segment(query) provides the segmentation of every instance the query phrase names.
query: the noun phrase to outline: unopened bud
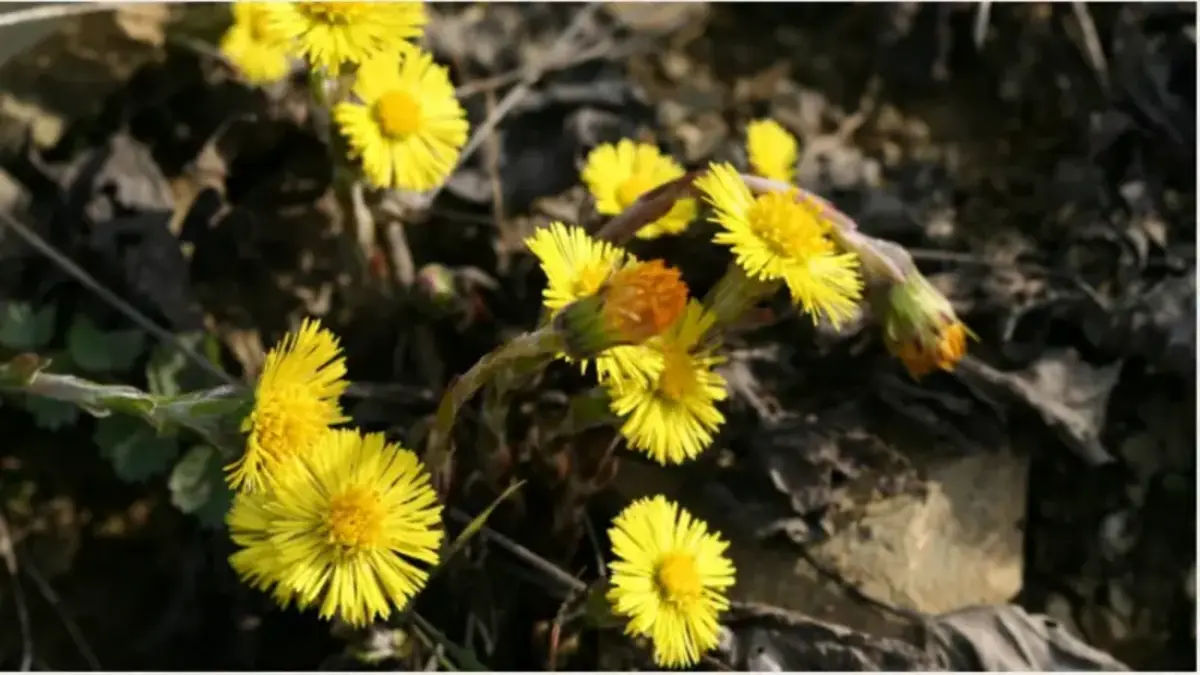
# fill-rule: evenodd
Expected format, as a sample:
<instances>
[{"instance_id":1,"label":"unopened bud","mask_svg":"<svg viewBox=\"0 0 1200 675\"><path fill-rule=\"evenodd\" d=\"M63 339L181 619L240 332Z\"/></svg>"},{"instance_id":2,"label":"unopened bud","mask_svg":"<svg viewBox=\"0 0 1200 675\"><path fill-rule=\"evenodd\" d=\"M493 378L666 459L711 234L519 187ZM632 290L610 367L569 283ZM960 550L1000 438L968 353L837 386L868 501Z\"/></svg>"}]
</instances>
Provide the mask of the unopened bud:
<instances>
[{"instance_id":1,"label":"unopened bud","mask_svg":"<svg viewBox=\"0 0 1200 675\"><path fill-rule=\"evenodd\" d=\"M967 339L972 333L957 317L949 301L916 270L909 273L905 282L896 285L886 292L886 301L882 312L885 345L889 351L903 362L912 377L919 378L937 369L952 372L967 350Z\"/></svg>"},{"instance_id":2,"label":"unopened bud","mask_svg":"<svg viewBox=\"0 0 1200 675\"><path fill-rule=\"evenodd\" d=\"M418 272L416 277L417 287L433 306L441 308L447 308L453 306L458 297L458 292L453 271L442 265L434 263L423 266Z\"/></svg>"},{"instance_id":3,"label":"unopened bud","mask_svg":"<svg viewBox=\"0 0 1200 675\"><path fill-rule=\"evenodd\" d=\"M597 294L583 298L562 309L555 317L555 324L565 333L568 356L572 358L591 358L611 347L630 344L639 344L665 331L684 313L688 299L688 290L678 270L667 266L660 259L632 264L613 273Z\"/></svg>"}]
</instances>

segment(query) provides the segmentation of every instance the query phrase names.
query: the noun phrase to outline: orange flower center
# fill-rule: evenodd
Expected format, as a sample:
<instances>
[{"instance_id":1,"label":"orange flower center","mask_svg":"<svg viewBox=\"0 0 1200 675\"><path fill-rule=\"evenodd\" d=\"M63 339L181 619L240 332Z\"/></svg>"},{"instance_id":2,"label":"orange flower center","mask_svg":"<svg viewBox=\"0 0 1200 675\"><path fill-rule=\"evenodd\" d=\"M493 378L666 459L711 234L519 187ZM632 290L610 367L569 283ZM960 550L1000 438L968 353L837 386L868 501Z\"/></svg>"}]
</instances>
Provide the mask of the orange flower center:
<instances>
[{"instance_id":1,"label":"orange flower center","mask_svg":"<svg viewBox=\"0 0 1200 675\"><path fill-rule=\"evenodd\" d=\"M770 192L757 197L748 214L750 226L759 239L766 244L772 255L787 258L797 258L822 254L832 250L832 243L825 235L825 228L818 213L812 209L796 202L791 194Z\"/></svg>"},{"instance_id":2,"label":"orange flower center","mask_svg":"<svg viewBox=\"0 0 1200 675\"><path fill-rule=\"evenodd\" d=\"M664 367L658 382L658 389L661 394L672 401L683 401L689 398L697 389L699 384L696 377L691 357L682 349L669 349L664 352Z\"/></svg>"},{"instance_id":3,"label":"orange flower center","mask_svg":"<svg viewBox=\"0 0 1200 675\"><path fill-rule=\"evenodd\" d=\"M604 298L604 321L607 328L631 343L637 344L661 333L674 323L685 310L688 297L688 289L678 269L666 266L660 259L628 266L616 272L610 277Z\"/></svg>"},{"instance_id":4,"label":"orange flower center","mask_svg":"<svg viewBox=\"0 0 1200 675\"><path fill-rule=\"evenodd\" d=\"M703 592L702 581L694 557L685 553L674 552L667 554L659 565L655 576L655 580L663 599L667 602L678 605L685 604L699 599Z\"/></svg>"},{"instance_id":5,"label":"orange flower center","mask_svg":"<svg viewBox=\"0 0 1200 675\"><path fill-rule=\"evenodd\" d=\"M358 18L363 8L369 4L364 2L304 2L298 3L297 10L314 22L330 25L345 25Z\"/></svg>"},{"instance_id":6,"label":"orange flower center","mask_svg":"<svg viewBox=\"0 0 1200 675\"><path fill-rule=\"evenodd\" d=\"M911 339L893 347L892 351L904 364L913 378L919 378L937 369L952 372L966 352L966 342L967 334L965 326L956 320L951 323L943 324L937 328L933 341L929 344L919 336L915 336Z\"/></svg>"},{"instance_id":7,"label":"orange flower center","mask_svg":"<svg viewBox=\"0 0 1200 675\"><path fill-rule=\"evenodd\" d=\"M635 173L622 182L617 188L616 193L617 199L623 208L629 208L642 195L658 186L651 173L643 171Z\"/></svg>"},{"instance_id":8,"label":"orange flower center","mask_svg":"<svg viewBox=\"0 0 1200 675\"><path fill-rule=\"evenodd\" d=\"M393 90L386 93L379 98L374 107L375 117L384 135L393 140L402 140L420 130L421 124L421 108L420 103L406 92Z\"/></svg>"},{"instance_id":9,"label":"orange flower center","mask_svg":"<svg viewBox=\"0 0 1200 675\"><path fill-rule=\"evenodd\" d=\"M326 522L329 542L349 552L372 548L378 545L382 537L384 522L386 515L379 496L374 490L360 487L352 487L332 498Z\"/></svg>"}]
</instances>

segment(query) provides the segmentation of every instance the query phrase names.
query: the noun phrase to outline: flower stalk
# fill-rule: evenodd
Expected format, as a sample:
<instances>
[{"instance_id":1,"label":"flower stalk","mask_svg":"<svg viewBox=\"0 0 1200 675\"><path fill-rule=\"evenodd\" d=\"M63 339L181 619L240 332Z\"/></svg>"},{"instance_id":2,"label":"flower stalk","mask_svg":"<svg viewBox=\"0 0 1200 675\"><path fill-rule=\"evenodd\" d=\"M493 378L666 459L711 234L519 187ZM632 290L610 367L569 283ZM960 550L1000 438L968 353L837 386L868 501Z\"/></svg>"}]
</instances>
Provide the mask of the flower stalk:
<instances>
[{"instance_id":1,"label":"flower stalk","mask_svg":"<svg viewBox=\"0 0 1200 675\"><path fill-rule=\"evenodd\" d=\"M487 384L503 377L520 377L508 372L517 366L529 373L538 371L564 349L565 341L563 333L552 325L517 337L485 355L447 389L440 401L427 437L423 461L433 474L435 484L445 487L449 474L449 464L454 452L452 433L454 422L463 406Z\"/></svg>"},{"instance_id":2,"label":"flower stalk","mask_svg":"<svg viewBox=\"0 0 1200 675\"><path fill-rule=\"evenodd\" d=\"M73 404L96 417L104 417L116 412L140 417L158 430L173 427L187 428L230 457L240 452L242 441L237 431L237 422L250 403L249 392L241 388L229 385L173 396L157 396L130 386L98 383L71 375L43 372L50 362L31 354L24 354L0 366L0 391L18 392Z\"/></svg>"},{"instance_id":3,"label":"flower stalk","mask_svg":"<svg viewBox=\"0 0 1200 675\"><path fill-rule=\"evenodd\" d=\"M739 264L731 263L724 274L707 294L704 300L705 307L715 318L713 329L718 330L733 324L758 303L769 297L778 291L782 284L777 281L763 281L751 278Z\"/></svg>"}]
</instances>

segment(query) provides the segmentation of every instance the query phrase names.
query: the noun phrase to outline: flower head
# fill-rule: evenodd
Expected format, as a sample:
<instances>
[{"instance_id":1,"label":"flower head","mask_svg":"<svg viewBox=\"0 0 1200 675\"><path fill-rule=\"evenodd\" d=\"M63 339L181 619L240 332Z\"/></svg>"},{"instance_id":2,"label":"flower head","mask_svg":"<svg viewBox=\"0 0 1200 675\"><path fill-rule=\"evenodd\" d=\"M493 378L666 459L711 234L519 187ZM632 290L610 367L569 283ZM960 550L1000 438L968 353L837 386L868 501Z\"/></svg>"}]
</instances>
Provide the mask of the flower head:
<instances>
[{"instance_id":1,"label":"flower head","mask_svg":"<svg viewBox=\"0 0 1200 675\"><path fill-rule=\"evenodd\" d=\"M755 120L748 124L746 130L746 144L750 164L755 174L767 178L787 183L792 183L796 168L798 149L797 141L788 131L772 119Z\"/></svg>"},{"instance_id":2,"label":"flower head","mask_svg":"<svg viewBox=\"0 0 1200 675\"><path fill-rule=\"evenodd\" d=\"M277 603L286 608L295 598L295 591L277 583L283 571L279 564L279 557L270 539L270 531L273 517L268 508L270 501L269 493L260 492L253 494L244 493L236 495L226 518L233 543L240 548L229 557L230 564L241 579L256 590L271 591Z\"/></svg>"},{"instance_id":3,"label":"flower head","mask_svg":"<svg viewBox=\"0 0 1200 675\"><path fill-rule=\"evenodd\" d=\"M255 2L235 2L233 6L234 24L225 32L220 42L220 50L241 73L248 82L259 84L274 82L286 77L290 70L290 59L286 44L271 28L270 15L265 3Z\"/></svg>"},{"instance_id":4,"label":"flower head","mask_svg":"<svg viewBox=\"0 0 1200 675\"><path fill-rule=\"evenodd\" d=\"M684 667L696 664L704 653L717 646L719 638L718 614L729 607L725 591L735 583L735 566L724 554L729 545L716 534L709 532L707 525L663 496L636 500L617 516L609 532L616 561L610 565L611 575L608 597L616 614L628 617L627 634L651 638L656 663L661 667Z\"/></svg>"},{"instance_id":5,"label":"flower head","mask_svg":"<svg viewBox=\"0 0 1200 675\"><path fill-rule=\"evenodd\" d=\"M418 191L429 190L442 183L454 169L468 133L468 122L455 94L446 69L436 64L428 53L414 51L401 60L391 53L364 63L356 73L353 91L361 102L337 104L333 114L353 153L361 159L364 176L374 185Z\"/></svg>"},{"instance_id":6,"label":"flower head","mask_svg":"<svg viewBox=\"0 0 1200 675\"><path fill-rule=\"evenodd\" d=\"M422 2L265 2L264 6L272 30L289 43L313 65L336 73L343 63L361 63L378 55L394 57L410 48L411 40L421 35L428 18Z\"/></svg>"},{"instance_id":7,"label":"flower head","mask_svg":"<svg viewBox=\"0 0 1200 675\"><path fill-rule=\"evenodd\" d=\"M661 259L645 262L632 262L614 271L596 294L577 300L555 314L554 322L564 340L568 359L582 359L595 358L615 347L640 344L658 335L675 323L686 307L688 296L688 289L678 269L667 266ZM608 365L619 365L619 360Z\"/></svg>"},{"instance_id":8,"label":"flower head","mask_svg":"<svg viewBox=\"0 0 1200 675\"><path fill-rule=\"evenodd\" d=\"M835 327L851 316L862 293L862 285L857 258L853 253L838 253L829 234L829 227L816 204L796 202L795 195L771 192L755 197L734 169L726 164L715 164L694 183L716 210L714 220L725 229L714 237L715 242L730 246L737 262L753 278L764 281L783 280L795 302L816 319L823 314Z\"/></svg>"},{"instance_id":9,"label":"flower head","mask_svg":"<svg viewBox=\"0 0 1200 675\"><path fill-rule=\"evenodd\" d=\"M524 242L537 259L547 278L547 285L543 292L543 306L551 312L556 312L576 301L597 295L615 271L637 262L636 258L621 248L610 243L594 239L582 228L556 222L538 230ZM635 376L640 373L653 372L659 364L647 361L640 352L632 352L622 345L605 350L594 359L598 376L602 380L614 374ZM581 368L585 372L593 359L580 359ZM564 353L566 360L575 360Z\"/></svg>"},{"instance_id":10,"label":"flower head","mask_svg":"<svg viewBox=\"0 0 1200 675\"><path fill-rule=\"evenodd\" d=\"M615 271L602 289L604 301L602 316L606 328L625 342L640 343L661 333L674 324L684 312L688 299L688 290L678 269L666 265L661 259L642 262L634 262Z\"/></svg>"},{"instance_id":11,"label":"flower head","mask_svg":"<svg viewBox=\"0 0 1200 675\"><path fill-rule=\"evenodd\" d=\"M635 143L627 138L616 144L602 144L589 153L581 176L596 201L597 212L607 216L621 213L647 192L684 175L685 171L672 157L663 154L653 145ZM666 215L640 229L637 237L651 239L667 234L677 234L685 230L696 215L696 205L694 199L680 199Z\"/></svg>"},{"instance_id":12,"label":"flower head","mask_svg":"<svg viewBox=\"0 0 1200 675\"><path fill-rule=\"evenodd\" d=\"M547 227L541 228L525 240L525 244L538 259L541 267L547 278L547 285L543 292L543 306L550 311L557 311L575 301L595 294L614 271L633 259L626 251L610 243L593 239L582 227L565 225L560 222L554 222Z\"/></svg>"},{"instance_id":13,"label":"flower head","mask_svg":"<svg viewBox=\"0 0 1200 675\"><path fill-rule=\"evenodd\" d=\"M242 429L248 436L244 455L227 468L229 484L235 489L254 491L264 487L273 472L284 459L305 453L331 426L347 421L337 400L349 384L345 381L346 368L336 336L321 327L317 320L304 320L298 331L289 334L269 352L256 387L252 412L243 420Z\"/></svg>"},{"instance_id":14,"label":"flower head","mask_svg":"<svg viewBox=\"0 0 1200 675\"><path fill-rule=\"evenodd\" d=\"M680 318L666 333L640 346L626 349L654 355L661 365L650 379L612 377L606 381L613 412L625 419L621 431L631 447L643 452L662 465L679 464L700 454L711 444L714 432L725 420L715 403L726 398L725 380L712 369L722 360L710 350L699 346L702 337L713 326L714 318L698 301L693 300ZM645 356L641 361L653 363L655 359Z\"/></svg>"},{"instance_id":15,"label":"flower head","mask_svg":"<svg viewBox=\"0 0 1200 675\"><path fill-rule=\"evenodd\" d=\"M952 371L966 352L967 337L972 333L957 317L950 303L918 272L912 271L905 282L895 286L887 293L887 307L883 313L884 342L889 351L903 362L911 376L918 379L936 369Z\"/></svg>"},{"instance_id":16,"label":"flower head","mask_svg":"<svg viewBox=\"0 0 1200 675\"><path fill-rule=\"evenodd\" d=\"M315 451L281 467L273 491L238 495L227 519L233 540L243 547L231 560L241 576L259 588L275 586L276 600L294 599L301 608L318 605L321 618L338 617L354 626L362 626L377 618L388 618L394 607L402 607L423 587L429 572L418 563L435 566L444 534L441 524L441 508L430 485L430 476L413 452L386 442L382 434L361 434L354 430L333 430L324 435Z\"/></svg>"}]
</instances>

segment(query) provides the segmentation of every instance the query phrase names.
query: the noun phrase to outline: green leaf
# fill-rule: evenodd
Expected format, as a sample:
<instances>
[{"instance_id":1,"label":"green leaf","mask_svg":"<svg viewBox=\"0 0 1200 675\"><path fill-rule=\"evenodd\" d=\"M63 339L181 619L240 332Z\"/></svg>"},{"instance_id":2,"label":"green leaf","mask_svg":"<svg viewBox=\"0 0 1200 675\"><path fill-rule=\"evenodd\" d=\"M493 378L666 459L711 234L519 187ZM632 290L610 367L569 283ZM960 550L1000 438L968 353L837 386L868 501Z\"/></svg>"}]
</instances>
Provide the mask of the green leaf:
<instances>
[{"instance_id":1,"label":"green leaf","mask_svg":"<svg viewBox=\"0 0 1200 675\"><path fill-rule=\"evenodd\" d=\"M153 349L146 367L146 373L149 391L154 395L174 397L184 392L200 389L208 384L209 377L207 373L184 355L182 351L172 343L159 343ZM203 331L178 335L178 340L194 352L207 354L209 338Z\"/></svg>"},{"instance_id":2,"label":"green leaf","mask_svg":"<svg viewBox=\"0 0 1200 675\"><path fill-rule=\"evenodd\" d=\"M33 417L38 427L50 431L55 431L74 424L79 418L79 408L72 403L38 396L28 395L23 397L23 406Z\"/></svg>"},{"instance_id":3,"label":"green leaf","mask_svg":"<svg viewBox=\"0 0 1200 675\"><path fill-rule=\"evenodd\" d=\"M442 557L442 565L452 558L473 537L481 531L496 508L516 493L523 485L524 481L517 481L512 484L466 526L447 548Z\"/></svg>"},{"instance_id":4,"label":"green leaf","mask_svg":"<svg viewBox=\"0 0 1200 675\"><path fill-rule=\"evenodd\" d=\"M127 371L131 367L143 350L144 334L138 329L121 330L105 332L96 327L85 315L78 315L72 323L67 335L67 350L73 362L83 370L95 373L107 373Z\"/></svg>"},{"instance_id":5,"label":"green leaf","mask_svg":"<svg viewBox=\"0 0 1200 675\"><path fill-rule=\"evenodd\" d=\"M166 471L179 452L178 442L174 435L160 435L150 426L138 418L117 414L98 420L94 436L95 443L100 446L101 452L113 465L118 477L128 482L140 482Z\"/></svg>"},{"instance_id":6,"label":"green leaf","mask_svg":"<svg viewBox=\"0 0 1200 675\"><path fill-rule=\"evenodd\" d=\"M223 460L219 451L209 445L197 445L189 450L176 464L168 481L172 504L183 512L195 515L205 527L215 529L221 526L232 502L233 496L224 479Z\"/></svg>"},{"instance_id":7,"label":"green leaf","mask_svg":"<svg viewBox=\"0 0 1200 675\"><path fill-rule=\"evenodd\" d=\"M57 312L55 305L47 305L35 310L29 303L19 302L6 303L0 315L0 344L18 351L34 351L46 345L53 337Z\"/></svg>"}]
</instances>

